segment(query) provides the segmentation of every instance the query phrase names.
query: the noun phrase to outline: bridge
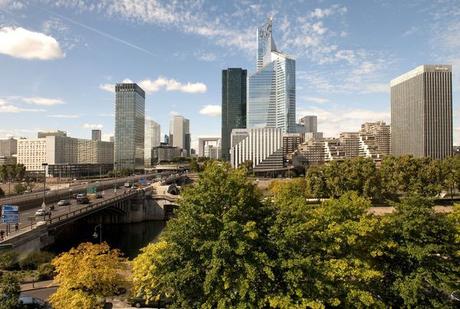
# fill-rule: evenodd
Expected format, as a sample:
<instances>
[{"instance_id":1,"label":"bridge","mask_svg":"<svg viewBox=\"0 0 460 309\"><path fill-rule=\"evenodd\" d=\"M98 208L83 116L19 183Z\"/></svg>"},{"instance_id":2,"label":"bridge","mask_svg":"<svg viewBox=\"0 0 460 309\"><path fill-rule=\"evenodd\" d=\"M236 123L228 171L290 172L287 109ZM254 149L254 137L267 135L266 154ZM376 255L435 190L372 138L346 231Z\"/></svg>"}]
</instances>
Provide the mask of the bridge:
<instances>
[{"instance_id":1,"label":"bridge","mask_svg":"<svg viewBox=\"0 0 460 309\"><path fill-rule=\"evenodd\" d=\"M50 245L54 242L54 236L58 230L78 220L85 220L92 223L102 223L106 224L139 222L149 220L167 220L172 214L174 209L178 207L177 202L178 196L163 193L158 195L153 185L144 188L134 189L123 188L111 191L105 191L102 199L94 199L88 204L79 205L76 201L72 201L71 205L63 206L55 206L55 210L48 216L34 217L35 208L21 213L19 226L18 230L11 232L2 240L0 240L0 250L10 248L22 255L26 254L32 251L38 250Z\"/></svg>"}]
</instances>

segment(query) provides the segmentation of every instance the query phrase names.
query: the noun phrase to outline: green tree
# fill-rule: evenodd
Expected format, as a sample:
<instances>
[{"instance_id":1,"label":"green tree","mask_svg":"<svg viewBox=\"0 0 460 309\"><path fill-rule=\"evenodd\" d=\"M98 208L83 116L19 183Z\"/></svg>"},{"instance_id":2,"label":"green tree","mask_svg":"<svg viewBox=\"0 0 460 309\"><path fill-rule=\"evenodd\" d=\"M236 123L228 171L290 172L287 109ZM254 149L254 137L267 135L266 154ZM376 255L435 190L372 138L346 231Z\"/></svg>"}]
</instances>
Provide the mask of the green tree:
<instances>
[{"instance_id":1,"label":"green tree","mask_svg":"<svg viewBox=\"0 0 460 309\"><path fill-rule=\"evenodd\" d=\"M0 253L0 269L3 270L13 270L18 268L18 254L15 252L11 250Z\"/></svg>"},{"instance_id":2,"label":"green tree","mask_svg":"<svg viewBox=\"0 0 460 309\"><path fill-rule=\"evenodd\" d=\"M3 273L0 279L0 309L13 309L20 308L19 298L20 292L20 287L19 282L17 278L14 274L10 273Z\"/></svg>"},{"instance_id":3,"label":"green tree","mask_svg":"<svg viewBox=\"0 0 460 309\"><path fill-rule=\"evenodd\" d=\"M20 183L17 183L16 185L15 183L14 190L16 194L20 194L24 193L27 189L27 187Z\"/></svg>"},{"instance_id":4,"label":"green tree","mask_svg":"<svg viewBox=\"0 0 460 309\"><path fill-rule=\"evenodd\" d=\"M339 306L344 308L369 307L382 307L383 303L378 298L375 292L375 286L382 276L373 264L373 256L379 254L370 249L375 241L379 239L380 227L377 219L366 212L371 205L369 200L360 197L355 193L345 193L338 199L333 199L316 206L309 205L296 199L291 202L284 202L280 204L276 220L271 230L271 236L278 250L277 271L277 288L269 298L271 307L278 308L319 308ZM274 198L279 201L279 196Z\"/></svg>"},{"instance_id":5,"label":"green tree","mask_svg":"<svg viewBox=\"0 0 460 309\"><path fill-rule=\"evenodd\" d=\"M200 175L199 179L194 186L189 187L183 192L177 217L170 221L161 238L167 245L163 252L165 257L160 267L147 267L159 284L158 291L168 296L173 302L172 308L189 308L193 307L212 308L248 308L263 307L274 282L274 275L271 269L274 267L273 250L268 239L268 231L273 215L271 206L260 202L260 196L255 187L246 177L246 169L233 169L227 164L212 161Z\"/></svg>"},{"instance_id":6,"label":"green tree","mask_svg":"<svg viewBox=\"0 0 460 309\"><path fill-rule=\"evenodd\" d=\"M123 282L120 272L124 269L123 258L118 250L112 250L107 243L98 244L82 243L77 248L73 248L69 251L61 254L52 261L56 274L55 281L59 286L56 292L50 298L50 302L54 308L58 308L69 309L74 308L91 309L101 307L100 299L110 296L113 296L117 289Z\"/></svg>"},{"instance_id":7,"label":"green tree","mask_svg":"<svg viewBox=\"0 0 460 309\"><path fill-rule=\"evenodd\" d=\"M329 191L328 186L326 182L326 175L325 175L322 167L318 166L312 166L308 168L306 176L306 191L308 196L314 198L320 198L329 197L331 193Z\"/></svg>"},{"instance_id":8,"label":"green tree","mask_svg":"<svg viewBox=\"0 0 460 309\"><path fill-rule=\"evenodd\" d=\"M384 280L382 280L379 294L388 306L397 307L430 308L440 308L449 306L449 296L451 292L460 288L459 256L455 256L459 247L455 240L455 224L444 215L435 214L432 202L421 197L413 196L403 199L401 203L395 204L395 213L383 219L384 223L383 228L385 239L381 244L380 250L382 254L376 258L376 264L384 275Z\"/></svg>"}]
</instances>

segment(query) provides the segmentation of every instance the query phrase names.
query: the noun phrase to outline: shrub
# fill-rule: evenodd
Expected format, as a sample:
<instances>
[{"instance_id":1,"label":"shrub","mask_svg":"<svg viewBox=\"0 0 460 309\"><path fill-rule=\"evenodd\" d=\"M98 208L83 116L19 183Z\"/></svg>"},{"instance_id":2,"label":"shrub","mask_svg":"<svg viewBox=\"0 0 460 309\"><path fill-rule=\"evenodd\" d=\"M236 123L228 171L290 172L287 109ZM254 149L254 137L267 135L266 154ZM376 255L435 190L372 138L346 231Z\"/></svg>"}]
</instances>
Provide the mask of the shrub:
<instances>
[{"instance_id":1,"label":"shrub","mask_svg":"<svg viewBox=\"0 0 460 309\"><path fill-rule=\"evenodd\" d=\"M55 270L54 266L50 263L45 263L38 266L38 280L42 281L43 280L49 280L53 279Z\"/></svg>"},{"instance_id":2,"label":"shrub","mask_svg":"<svg viewBox=\"0 0 460 309\"><path fill-rule=\"evenodd\" d=\"M18 268L18 256L16 252L12 251L7 251L3 253L0 253L0 269L5 270L17 270Z\"/></svg>"},{"instance_id":3,"label":"shrub","mask_svg":"<svg viewBox=\"0 0 460 309\"><path fill-rule=\"evenodd\" d=\"M26 258L25 258L19 262L20 268L24 270L35 270L39 267L38 266L45 263L49 263L54 257L53 253L47 252L38 251L30 253Z\"/></svg>"}]
</instances>

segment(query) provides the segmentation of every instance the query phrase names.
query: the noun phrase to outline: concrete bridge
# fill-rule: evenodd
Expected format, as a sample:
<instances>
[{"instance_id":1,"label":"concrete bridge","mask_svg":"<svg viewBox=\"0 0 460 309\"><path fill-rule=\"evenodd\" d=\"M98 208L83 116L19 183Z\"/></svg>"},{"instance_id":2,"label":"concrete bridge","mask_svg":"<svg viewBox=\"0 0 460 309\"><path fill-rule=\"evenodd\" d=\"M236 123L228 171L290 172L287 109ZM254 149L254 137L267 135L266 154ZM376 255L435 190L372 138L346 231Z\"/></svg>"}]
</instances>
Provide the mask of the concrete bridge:
<instances>
[{"instance_id":1,"label":"concrete bridge","mask_svg":"<svg viewBox=\"0 0 460 309\"><path fill-rule=\"evenodd\" d=\"M47 217L35 223L27 224L22 223L20 229L12 233L5 239L0 242L0 249L12 249L21 255L24 255L32 251L39 250L53 243L55 234L66 226L78 220L84 220L89 223L99 224L100 223L106 224L129 223L146 221L151 220L167 220L172 214L174 209L178 207L177 202L178 196L163 193L158 195L153 185L142 189L120 189L114 192L106 193L103 199L98 199L87 205L74 205L60 207L57 212L53 212L51 217Z\"/></svg>"}]
</instances>

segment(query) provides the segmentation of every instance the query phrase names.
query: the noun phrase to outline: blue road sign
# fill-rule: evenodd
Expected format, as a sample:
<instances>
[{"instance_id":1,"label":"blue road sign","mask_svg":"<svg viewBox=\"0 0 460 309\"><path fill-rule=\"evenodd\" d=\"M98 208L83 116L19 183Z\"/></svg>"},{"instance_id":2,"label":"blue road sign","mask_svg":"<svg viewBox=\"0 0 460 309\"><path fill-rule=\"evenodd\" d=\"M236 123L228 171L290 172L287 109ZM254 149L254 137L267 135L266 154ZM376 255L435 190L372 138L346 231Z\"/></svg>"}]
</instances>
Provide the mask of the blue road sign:
<instances>
[{"instance_id":1,"label":"blue road sign","mask_svg":"<svg viewBox=\"0 0 460 309\"><path fill-rule=\"evenodd\" d=\"M3 223L11 223L16 224L14 223L19 223L19 208L18 206L10 205L3 205L2 208L2 214L1 218Z\"/></svg>"}]
</instances>

